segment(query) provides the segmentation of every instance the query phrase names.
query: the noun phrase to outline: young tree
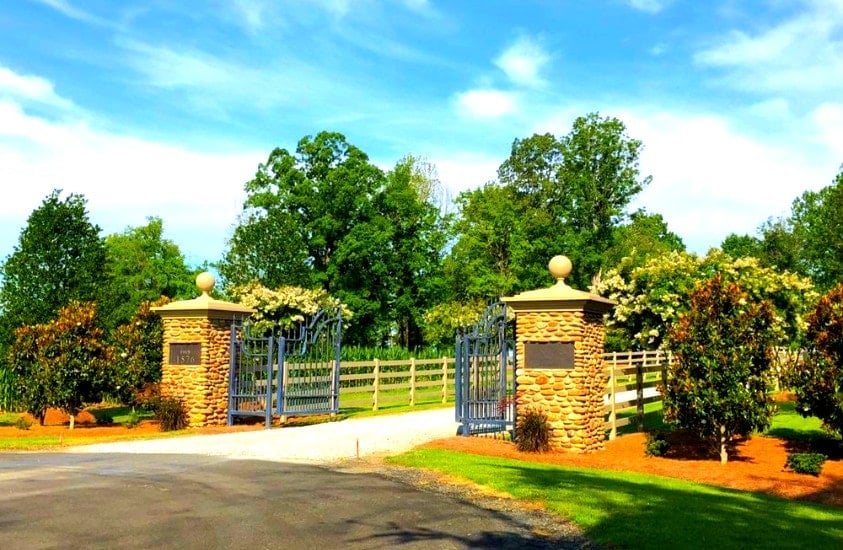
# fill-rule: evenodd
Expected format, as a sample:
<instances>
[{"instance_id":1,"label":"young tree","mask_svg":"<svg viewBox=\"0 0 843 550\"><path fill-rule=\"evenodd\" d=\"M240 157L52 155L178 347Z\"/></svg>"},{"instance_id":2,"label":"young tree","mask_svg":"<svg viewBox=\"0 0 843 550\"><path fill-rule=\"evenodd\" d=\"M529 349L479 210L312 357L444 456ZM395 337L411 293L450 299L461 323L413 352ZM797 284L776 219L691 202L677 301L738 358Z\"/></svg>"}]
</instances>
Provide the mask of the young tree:
<instances>
[{"instance_id":1,"label":"young tree","mask_svg":"<svg viewBox=\"0 0 843 550\"><path fill-rule=\"evenodd\" d=\"M817 304L815 309L808 317L808 341L807 352L802 362L797 365L791 384L796 391L799 411L803 416L814 416L821 419L827 427L843 435L843 355L843 282L822 297Z\"/></svg>"},{"instance_id":2,"label":"young tree","mask_svg":"<svg viewBox=\"0 0 843 550\"><path fill-rule=\"evenodd\" d=\"M187 266L178 246L171 241L163 238L163 224L162 219L151 217L146 225L127 229L123 233L110 235L105 238L110 283L106 298L100 308L106 320L106 326L113 327L127 323L136 314L143 303L158 300L163 296L170 299L184 299L192 297L195 293L194 274Z\"/></svg>"},{"instance_id":3,"label":"young tree","mask_svg":"<svg viewBox=\"0 0 843 550\"><path fill-rule=\"evenodd\" d=\"M163 297L153 302L147 301L142 302L134 316L128 322L111 331L111 339L113 348L112 361L112 378L108 392L125 404L135 404L139 393L150 384L155 384L161 381L163 354L163 324L160 315L152 311L151 307L162 306L169 302L169 298Z\"/></svg>"},{"instance_id":4,"label":"young tree","mask_svg":"<svg viewBox=\"0 0 843 550\"><path fill-rule=\"evenodd\" d=\"M745 436L767 427L773 412L772 402L766 394L767 377L770 371L775 336L773 328L774 314L772 306L766 301L755 301L737 285L726 281L718 274L698 287L691 297L691 308L668 333L668 346L675 355L675 362L669 369L667 386L664 395L665 418L713 443L724 465L728 460L728 450L734 436Z\"/></svg>"},{"instance_id":5,"label":"young tree","mask_svg":"<svg viewBox=\"0 0 843 550\"><path fill-rule=\"evenodd\" d=\"M7 348L15 340L14 332L19 326L44 323L54 318L60 309L72 301L97 301L108 282L105 247L99 236L100 228L89 221L85 197L72 193L62 200L60 191L56 190L46 197L39 208L32 212L15 248L0 270L2 281L0 293L0 347Z\"/></svg>"},{"instance_id":6,"label":"young tree","mask_svg":"<svg viewBox=\"0 0 843 550\"><path fill-rule=\"evenodd\" d=\"M660 214L649 214L641 209L631 215L628 223L617 226L614 230L613 244L603 255L603 269L607 270L619 266L624 258L631 258L631 266L637 266L643 265L647 259L663 255L675 251L685 251L685 245L679 236L669 230L667 224Z\"/></svg>"},{"instance_id":7,"label":"young tree","mask_svg":"<svg viewBox=\"0 0 843 550\"><path fill-rule=\"evenodd\" d=\"M60 310L56 319L47 323L18 328L16 341L13 347L11 367L20 383L20 390L29 410L43 421L44 410L48 407L58 408L70 415L70 429L74 427L75 416L86 403L101 400L103 393L111 387L112 377L110 370L112 351L105 341L104 332L98 325L96 318L96 305L91 302L73 302Z\"/></svg>"}]
</instances>

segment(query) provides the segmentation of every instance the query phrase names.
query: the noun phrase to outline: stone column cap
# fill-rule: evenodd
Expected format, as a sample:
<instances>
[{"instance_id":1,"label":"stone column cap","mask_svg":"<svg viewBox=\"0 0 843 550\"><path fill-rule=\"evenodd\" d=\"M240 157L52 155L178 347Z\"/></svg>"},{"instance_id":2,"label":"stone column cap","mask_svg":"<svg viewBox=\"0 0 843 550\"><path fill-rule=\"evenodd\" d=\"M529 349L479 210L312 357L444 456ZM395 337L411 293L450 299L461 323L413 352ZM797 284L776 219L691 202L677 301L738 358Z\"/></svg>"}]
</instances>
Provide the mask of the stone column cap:
<instances>
[{"instance_id":1,"label":"stone column cap","mask_svg":"<svg viewBox=\"0 0 843 550\"><path fill-rule=\"evenodd\" d=\"M571 260L564 256L553 256L548 265L550 272L557 280L556 284L550 287L523 292L514 296L503 297L502 301L512 307L514 311L578 311L582 310L599 313L606 313L617 303L593 293L574 289L565 283L565 278L569 275L572 268Z\"/></svg>"},{"instance_id":2,"label":"stone column cap","mask_svg":"<svg viewBox=\"0 0 843 550\"><path fill-rule=\"evenodd\" d=\"M213 313L223 313L227 317L248 316L254 313L254 309L238 304L212 298L209 293L215 284L215 277L210 272L203 272L196 276L196 285L203 292L199 297L189 300L175 301L162 306L150 308L163 317L170 317L185 316L189 317L208 316Z\"/></svg>"}]
</instances>

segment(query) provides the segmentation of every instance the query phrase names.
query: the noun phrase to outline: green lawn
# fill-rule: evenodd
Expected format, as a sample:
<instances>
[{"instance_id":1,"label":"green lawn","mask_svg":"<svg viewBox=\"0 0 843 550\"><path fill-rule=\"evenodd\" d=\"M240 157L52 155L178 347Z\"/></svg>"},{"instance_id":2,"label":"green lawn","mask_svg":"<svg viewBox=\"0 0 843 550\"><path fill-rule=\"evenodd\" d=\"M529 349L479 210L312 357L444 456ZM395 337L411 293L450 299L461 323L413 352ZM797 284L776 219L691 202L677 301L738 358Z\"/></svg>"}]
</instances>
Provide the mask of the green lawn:
<instances>
[{"instance_id":1,"label":"green lawn","mask_svg":"<svg viewBox=\"0 0 843 550\"><path fill-rule=\"evenodd\" d=\"M615 548L714 548L721 550L735 548L788 548L835 549L843 547L843 509L776 498L761 494L741 492L655 476L561 467L431 449L420 449L389 459L391 463L435 470L466 479L530 502L540 502L550 510L574 521L593 541Z\"/></svg>"}]
</instances>

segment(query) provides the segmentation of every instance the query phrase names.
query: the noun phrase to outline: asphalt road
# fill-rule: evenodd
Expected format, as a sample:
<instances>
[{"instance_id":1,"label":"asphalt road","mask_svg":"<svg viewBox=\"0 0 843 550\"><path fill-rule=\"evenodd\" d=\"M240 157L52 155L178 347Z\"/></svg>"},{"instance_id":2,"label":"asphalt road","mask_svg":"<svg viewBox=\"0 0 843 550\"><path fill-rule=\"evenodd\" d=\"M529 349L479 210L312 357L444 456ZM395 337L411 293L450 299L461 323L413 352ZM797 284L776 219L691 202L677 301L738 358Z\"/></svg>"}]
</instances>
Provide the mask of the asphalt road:
<instances>
[{"instance_id":1,"label":"asphalt road","mask_svg":"<svg viewBox=\"0 0 843 550\"><path fill-rule=\"evenodd\" d=\"M58 548L236 548L240 550L262 548L316 548L552 548L581 546L582 539L548 541L534 537L530 528L507 513L480 508L464 500L436 492L427 492L373 473L354 473L322 466L196 455L29 453L0 453L0 549Z\"/></svg>"}]
</instances>

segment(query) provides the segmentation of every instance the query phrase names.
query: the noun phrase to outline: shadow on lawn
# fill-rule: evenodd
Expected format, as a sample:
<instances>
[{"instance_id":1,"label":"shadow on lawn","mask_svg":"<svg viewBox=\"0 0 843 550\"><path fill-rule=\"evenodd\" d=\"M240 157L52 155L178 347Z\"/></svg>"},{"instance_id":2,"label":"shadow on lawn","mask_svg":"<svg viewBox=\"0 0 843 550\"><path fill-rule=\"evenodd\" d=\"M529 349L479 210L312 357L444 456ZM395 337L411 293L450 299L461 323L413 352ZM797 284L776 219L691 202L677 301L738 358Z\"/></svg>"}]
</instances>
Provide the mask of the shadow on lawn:
<instances>
[{"instance_id":1,"label":"shadow on lawn","mask_svg":"<svg viewBox=\"0 0 843 550\"><path fill-rule=\"evenodd\" d=\"M547 470L524 464L503 467L513 470L519 478L519 485L527 495L541 495L550 509L567 514L565 500L554 502L554 498L576 498L579 505L586 504L591 510L592 518L573 518L579 525L586 526L586 534L598 542L610 543L625 548L750 548L760 547L781 548L839 548L843 535L843 513L833 508L817 507L815 513L806 513L805 508L813 505L802 503L798 504L764 495L703 486L687 489L678 483L666 482L629 481L616 476L599 475L565 469Z\"/></svg>"}]
</instances>

